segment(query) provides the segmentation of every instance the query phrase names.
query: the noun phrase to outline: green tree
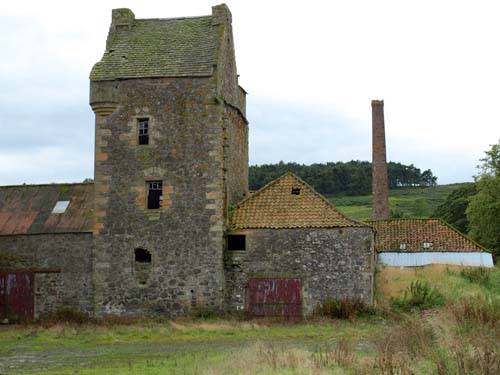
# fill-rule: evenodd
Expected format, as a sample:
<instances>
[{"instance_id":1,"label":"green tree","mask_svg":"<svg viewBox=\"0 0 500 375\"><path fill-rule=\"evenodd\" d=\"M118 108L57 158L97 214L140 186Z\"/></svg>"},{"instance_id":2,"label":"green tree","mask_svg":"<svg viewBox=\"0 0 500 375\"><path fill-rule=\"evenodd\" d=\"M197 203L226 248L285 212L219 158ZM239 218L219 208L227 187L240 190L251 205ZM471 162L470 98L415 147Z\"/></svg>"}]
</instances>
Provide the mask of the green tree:
<instances>
[{"instance_id":1,"label":"green tree","mask_svg":"<svg viewBox=\"0 0 500 375\"><path fill-rule=\"evenodd\" d=\"M432 216L443 219L444 220L456 228L464 233L468 233L470 228L466 213L471 197L477 194L477 187L473 182L459 187L454 190L446 197L445 201L436 208Z\"/></svg>"},{"instance_id":2,"label":"green tree","mask_svg":"<svg viewBox=\"0 0 500 375\"><path fill-rule=\"evenodd\" d=\"M479 242L491 250L497 259L500 255L500 143L491 146L491 149L485 152L486 157L480 160L484 163L479 166L481 174L475 177L477 186L477 194L471 197L469 205L466 212L470 225L470 235Z\"/></svg>"}]
</instances>

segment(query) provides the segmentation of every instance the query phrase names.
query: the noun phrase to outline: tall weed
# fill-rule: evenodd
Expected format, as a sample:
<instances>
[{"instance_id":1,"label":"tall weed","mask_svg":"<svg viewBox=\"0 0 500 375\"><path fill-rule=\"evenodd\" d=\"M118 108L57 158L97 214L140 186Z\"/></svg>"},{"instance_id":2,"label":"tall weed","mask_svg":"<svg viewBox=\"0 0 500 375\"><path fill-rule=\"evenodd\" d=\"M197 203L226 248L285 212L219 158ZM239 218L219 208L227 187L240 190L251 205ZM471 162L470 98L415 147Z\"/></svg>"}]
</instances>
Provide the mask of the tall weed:
<instances>
[{"instance_id":1,"label":"tall weed","mask_svg":"<svg viewBox=\"0 0 500 375\"><path fill-rule=\"evenodd\" d=\"M445 301L444 295L437 289L431 286L426 282L422 282L418 280L411 283L406 289L402 297L392 299L392 302L395 307L404 311L423 310L443 305Z\"/></svg>"}]
</instances>

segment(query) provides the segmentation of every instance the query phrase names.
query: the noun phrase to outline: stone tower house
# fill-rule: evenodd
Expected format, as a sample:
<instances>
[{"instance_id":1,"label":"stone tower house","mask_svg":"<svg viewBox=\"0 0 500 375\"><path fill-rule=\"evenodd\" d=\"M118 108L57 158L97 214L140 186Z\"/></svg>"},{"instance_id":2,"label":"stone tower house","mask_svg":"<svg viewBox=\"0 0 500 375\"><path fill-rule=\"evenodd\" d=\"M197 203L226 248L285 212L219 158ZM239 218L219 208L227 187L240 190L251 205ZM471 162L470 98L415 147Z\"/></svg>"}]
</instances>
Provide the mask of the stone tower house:
<instances>
[{"instance_id":1,"label":"stone tower house","mask_svg":"<svg viewBox=\"0 0 500 375\"><path fill-rule=\"evenodd\" d=\"M223 263L224 237L230 207L246 195L248 187L248 126L245 116L245 92L238 84L230 12L225 5L213 6L211 16L165 19L136 19L130 9L115 9L112 13L112 20L103 57L93 68L90 75L90 104L95 114L95 200L93 226L93 277L95 292L95 316L111 314L134 314L183 313L193 307L223 309L225 284Z\"/></svg>"}]
</instances>

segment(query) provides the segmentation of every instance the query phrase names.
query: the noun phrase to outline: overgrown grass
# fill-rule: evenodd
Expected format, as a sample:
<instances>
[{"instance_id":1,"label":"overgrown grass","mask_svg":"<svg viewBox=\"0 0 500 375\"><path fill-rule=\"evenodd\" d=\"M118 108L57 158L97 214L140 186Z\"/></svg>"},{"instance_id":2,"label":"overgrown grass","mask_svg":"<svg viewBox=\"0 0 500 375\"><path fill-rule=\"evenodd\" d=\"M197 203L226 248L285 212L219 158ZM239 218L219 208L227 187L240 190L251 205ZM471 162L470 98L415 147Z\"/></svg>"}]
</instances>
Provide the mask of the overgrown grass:
<instances>
[{"instance_id":1,"label":"overgrown grass","mask_svg":"<svg viewBox=\"0 0 500 375\"><path fill-rule=\"evenodd\" d=\"M0 328L0 373L54 375L58 374L101 375L131 374L158 375L297 375L358 374L362 375L397 374L479 375L500 374L500 294L496 285L500 278L500 271L496 269L489 271L489 283L477 282L483 278L469 275L484 272L465 270L457 267L431 266L417 269L380 268L376 275L378 309L387 309L387 313L347 320L319 318L294 324L287 324L264 320L248 321L206 318L202 319L179 319L172 321L151 320L137 321L112 320L96 324L91 322L38 325L20 325ZM429 294L426 286L439 289L446 297L446 305L421 311L402 312L391 310L391 298L403 298L404 291L413 284L411 295ZM341 317L353 317L346 303L334 302L332 309L340 313Z\"/></svg>"}]
</instances>

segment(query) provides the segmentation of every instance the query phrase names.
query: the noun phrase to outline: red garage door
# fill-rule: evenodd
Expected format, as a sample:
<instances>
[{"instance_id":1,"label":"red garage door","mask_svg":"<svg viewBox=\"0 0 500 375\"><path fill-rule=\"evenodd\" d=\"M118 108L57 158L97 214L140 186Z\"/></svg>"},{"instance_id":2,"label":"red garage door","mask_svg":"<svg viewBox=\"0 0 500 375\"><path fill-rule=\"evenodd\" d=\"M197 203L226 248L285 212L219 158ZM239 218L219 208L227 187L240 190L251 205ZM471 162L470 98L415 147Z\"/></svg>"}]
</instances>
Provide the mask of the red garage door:
<instances>
[{"instance_id":1,"label":"red garage door","mask_svg":"<svg viewBox=\"0 0 500 375\"><path fill-rule=\"evenodd\" d=\"M292 318L302 318L301 279L296 278L264 279L258 279L250 279L246 293L246 308L250 315L258 317L271 316L278 316Z\"/></svg>"},{"instance_id":2,"label":"red garage door","mask_svg":"<svg viewBox=\"0 0 500 375\"><path fill-rule=\"evenodd\" d=\"M33 273L29 272L0 272L0 318L18 318L22 320L28 319L32 319L34 314L34 280Z\"/></svg>"}]
</instances>

